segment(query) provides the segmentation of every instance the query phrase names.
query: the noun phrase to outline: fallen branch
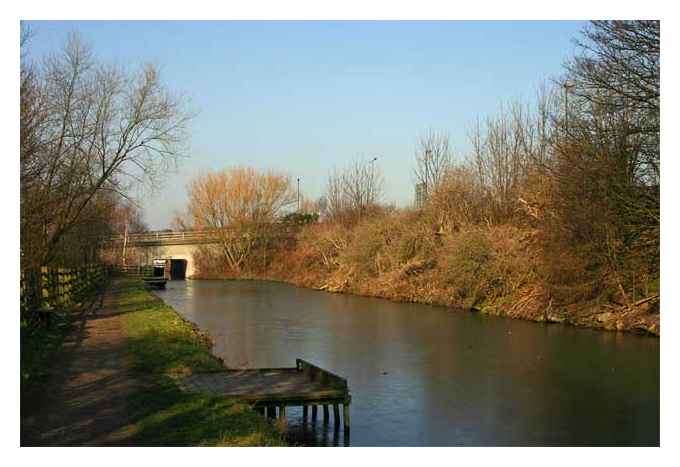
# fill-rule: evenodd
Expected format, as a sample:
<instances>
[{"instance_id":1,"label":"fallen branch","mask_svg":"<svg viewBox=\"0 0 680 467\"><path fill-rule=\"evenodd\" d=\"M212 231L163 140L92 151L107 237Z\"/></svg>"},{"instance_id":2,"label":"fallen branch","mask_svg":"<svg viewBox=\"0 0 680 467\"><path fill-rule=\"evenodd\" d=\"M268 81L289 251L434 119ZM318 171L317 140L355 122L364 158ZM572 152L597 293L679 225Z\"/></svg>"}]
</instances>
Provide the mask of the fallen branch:
<instances>
[{"instance_id":1,"label":"fallen branch","mask_svg":"<svg viewBox=\"0 0 680 467\"><path fill-rule=\"evenodd\" d=\"M659 295L657 294L637 301L629 306L634 307L636 307L650 301L658 300L659 299Z\"/></svg>"}]
</instances>

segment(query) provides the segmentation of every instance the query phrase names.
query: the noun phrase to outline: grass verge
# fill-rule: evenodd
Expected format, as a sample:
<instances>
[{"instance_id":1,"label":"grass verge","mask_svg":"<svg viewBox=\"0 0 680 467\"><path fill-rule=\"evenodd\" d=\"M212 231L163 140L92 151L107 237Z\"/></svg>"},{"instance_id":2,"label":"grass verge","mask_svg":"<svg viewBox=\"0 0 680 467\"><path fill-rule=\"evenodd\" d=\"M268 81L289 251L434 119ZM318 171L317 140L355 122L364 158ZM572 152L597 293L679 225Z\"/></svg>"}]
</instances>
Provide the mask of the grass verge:
<instances>
[{"instance_id":1,"label":"grass verge","mask_svg":"<svg viewBox=\"0 0 680 467\"><path fill-rule=\"evenodd\" d=\"M184 320L171 308L145 289L139 281L124 279L119 282L120 292L119 306L123 314L123 327L129 352L133 360L133 367L141 384L131 397L130 406L135 423L129 439L130 444L149 446L282 446L286 444L281 433L270 423L241 401L205 394L188 394L181 391L175 382L177 376L206 371L215 371L224 369L222 362L210 353L210 341L191 324Z\"/></svg>"}]
</instances>

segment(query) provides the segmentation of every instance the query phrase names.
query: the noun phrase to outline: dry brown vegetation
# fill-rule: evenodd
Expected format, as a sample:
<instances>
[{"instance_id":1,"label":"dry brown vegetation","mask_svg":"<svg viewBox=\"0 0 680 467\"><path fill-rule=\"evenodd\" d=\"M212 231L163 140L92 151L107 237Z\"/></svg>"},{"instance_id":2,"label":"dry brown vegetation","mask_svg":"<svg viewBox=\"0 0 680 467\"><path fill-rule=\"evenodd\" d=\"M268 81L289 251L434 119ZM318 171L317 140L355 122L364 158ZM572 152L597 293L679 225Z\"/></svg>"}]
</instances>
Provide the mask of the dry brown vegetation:
<instances>
[{"instance_id":1,"label":"dry brown vegetation","mask_svg":"<svg viewBox=\"0 0 680 467\"><path fill-rule=\"evenodd\" d=\"M224 262L230 269L239 270L248 262L252 263L258 252L266 254L269 244L280 234L278 226L274 221L279 217L285 208L295 203L295 197L288 177L271 171L261 172L251 168L242 167L213 172L209 172L196 178L191 182L188 212L192 228L201 230L212 229L219 233L220 239L219 248L204 248L200 254L207 257L215 257Z\"/></svg>"},{"instance_id":2,"label":"dry brown vegetation","mask_svg":"<svg viewBox=\"0 0 680 467\"><path fill-rule=\"evenodd\" d=\"M593 22L585 31L580 54L569 63L562 83L540 91L535 108L519 103L504 107L497 115L477 123L471 134L472 152L464 161L451 159L447 136L432 131L422 139L416 158L417 180L428 185L426 204L420 209L395 209L379 205L379 176L371 163L358 163L330 174L327 186L328 211L323 222L299 227L294 237L270 247L267 261L243 265L236 271L199 257L199 270L206 275L267 277L325 290L371 295L398 300L457 306L520 318L659 333L659 23L651 21Z\"/></svg>"}]
</instances>

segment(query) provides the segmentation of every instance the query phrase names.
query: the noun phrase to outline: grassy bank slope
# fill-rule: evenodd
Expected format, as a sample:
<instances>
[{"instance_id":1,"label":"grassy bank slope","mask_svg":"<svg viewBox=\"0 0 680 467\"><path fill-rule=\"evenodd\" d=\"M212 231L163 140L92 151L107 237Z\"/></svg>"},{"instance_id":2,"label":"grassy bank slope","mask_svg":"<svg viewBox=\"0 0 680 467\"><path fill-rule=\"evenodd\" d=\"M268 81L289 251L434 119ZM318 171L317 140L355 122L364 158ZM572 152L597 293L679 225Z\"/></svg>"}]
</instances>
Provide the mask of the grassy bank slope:
<instances>
[{"instance_id":1,"label":"grassy bank slope","mask_svg":"<svg viewBox=\"0 0 680 467\"><path fill-rule=\"evenodd\" d=\"M139 281L125 280L121 284L121 292L119 305L124 321L124 328L134 369L141 383L141 388L134 393L130 404L135 422L129 442L134 445L186 446L191 445L224 446L280 446L285 444L280 433L273 426L242 402L209 395L186 394L179 390L173 378L193 372L223 370L222 362L211 354L209 340L192 325L184 320L171 308L145 289Z\"/></svg>"}]
</instances>

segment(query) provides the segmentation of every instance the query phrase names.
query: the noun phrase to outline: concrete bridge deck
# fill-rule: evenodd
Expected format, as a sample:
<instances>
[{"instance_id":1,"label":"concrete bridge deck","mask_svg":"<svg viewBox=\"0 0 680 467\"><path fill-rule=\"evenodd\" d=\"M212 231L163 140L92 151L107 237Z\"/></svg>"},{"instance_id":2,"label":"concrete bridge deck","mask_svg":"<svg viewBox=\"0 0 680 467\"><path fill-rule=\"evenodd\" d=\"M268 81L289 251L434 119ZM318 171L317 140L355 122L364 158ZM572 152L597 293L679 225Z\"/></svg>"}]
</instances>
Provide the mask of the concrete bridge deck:
<instances>
[{"instance_id":1,"label":"concrete bridge deck","mask_svg":"<svg viewBox=\"0 0 680 467\"><path fill-rule=\"evenodd\" d=\"M236 241L242 235L233 229L213 230L167 231L160 231L111 236L105 239L104 248L108 250L114 258L136 258L129 264L151 264L155 259L186 260L186 278L192 278L195 272L194 256L200 248L218 244L226 239L232 238ZM277 237L282 238L291 237L295 233L286 224L278 224Z\"/></svg>"}]
</instances>

